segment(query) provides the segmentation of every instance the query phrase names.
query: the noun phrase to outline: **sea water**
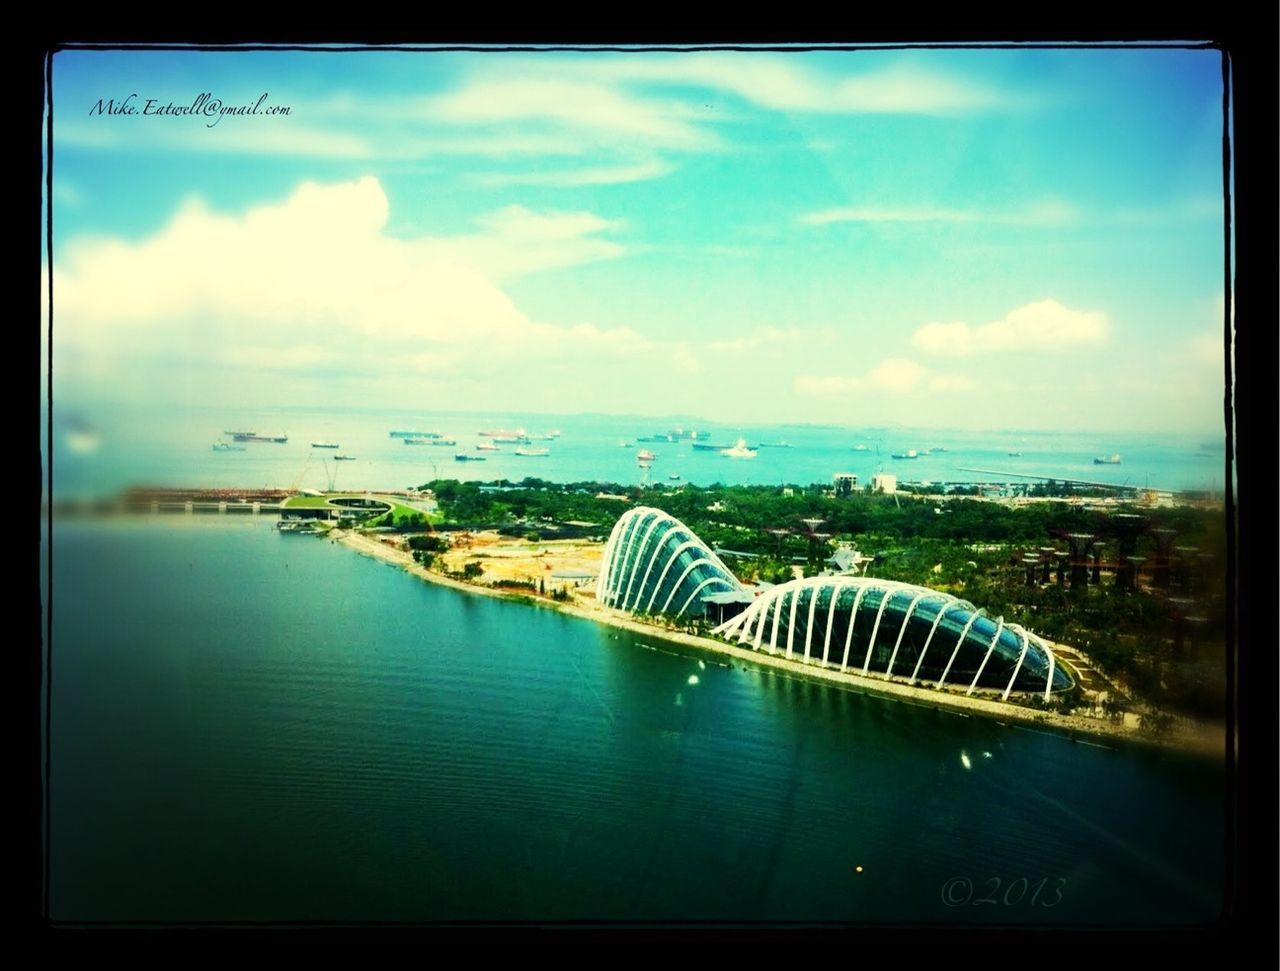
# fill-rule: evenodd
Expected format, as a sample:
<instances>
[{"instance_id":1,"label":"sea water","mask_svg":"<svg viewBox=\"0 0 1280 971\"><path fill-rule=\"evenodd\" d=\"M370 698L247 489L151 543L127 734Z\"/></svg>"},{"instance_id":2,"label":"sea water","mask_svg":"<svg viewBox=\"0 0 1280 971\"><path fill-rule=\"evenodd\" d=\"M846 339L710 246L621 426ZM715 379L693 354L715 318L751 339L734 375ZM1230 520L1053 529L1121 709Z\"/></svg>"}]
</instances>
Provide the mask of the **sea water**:
<instances>
[{"instance_id":1,"label":"sea water","mask_svg":"<svg viewBox=\"0 0 1280 971\"><path fill-rule=\"evenodd\" d=\"M817 684L540 609L439 588L328 540L278 534L268 517L161 517L55 523L52 553L49 870L51 916L64 921L531 920L1046 923L1187 923L1215 919L1223 890L1223 771L1215 761L1126 745L1103 747Z\"/></svg>"},{"instance_id":2,"label":"sea water","mask_svg":"<svg viewBox=\"0 0 1280 971\"><path fill-rule=\"evenodd\" d=\"M402 489L436 479L519 481L529 476L555 482L614 482L626 485L729 484L800 485L831 483L833 474L853 472L862 486L878 471L896 475L900 481L1035 483L1034 476L1093 481L1142 488L1223 492L1225 436L1208 432L1197 435L1027 431L987 432L803 425L716 425L689 418L589 415L551 416L297 409L218 411L202 408L55 407L52 429L54 492L60 498L101 497L132 486L347 489ZM741 437L758 453L754 458L731 458L714 451L695 450L689 441L665 442L637 441L678 427L699 432L701 440L730 447ZM514 444L500 444L500 451L477 451L481 431L523 427L548 456L517 456ZM213 451L212 444L241 429L289 438L285 444L248 442L242 451ZM390 431L438 431L456 446L406 445ZM656 454L647 471L636 458L641 449ZM1119 465L1096 465L1093 459L1120 454ZM339 449L312 448L312 441L338 443ZM75 433L87 426L97 434L92 440ZM459 451L486 461L456 461ZM893 459L914 449L917 459ZM351 455L355 461L335 461L335 454Z\"/></svg>"}]
</instances>

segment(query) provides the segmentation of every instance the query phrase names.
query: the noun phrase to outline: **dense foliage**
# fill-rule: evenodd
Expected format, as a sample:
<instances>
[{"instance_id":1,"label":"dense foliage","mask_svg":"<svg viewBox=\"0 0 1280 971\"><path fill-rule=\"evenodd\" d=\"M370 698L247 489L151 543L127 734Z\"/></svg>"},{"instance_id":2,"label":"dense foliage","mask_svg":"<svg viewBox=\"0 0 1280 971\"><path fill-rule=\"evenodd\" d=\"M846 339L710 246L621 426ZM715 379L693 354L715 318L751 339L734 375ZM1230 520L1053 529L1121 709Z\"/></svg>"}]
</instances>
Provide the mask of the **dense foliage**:
<instances>
[{"instance_id":1,"label":"dense foliage","mask_svg":"<svg viewBox=\"0 0 1280 971\"><path fill-rule=\"evenodd\" d=\"M1226 536L1223 511L1190 507L1158 508L1090 507L1080 502L1043 501L1018 505L957 496L943 500L856 492L837 499L824 487L722 486L643 490L598 482L558 484L527 478L520 483L429 482L449 525L498 528L514 536L538 530L545 538L569 520L596 526L577 530L603 539L626 509L642 504L662 509L680 519L721 554L741 580L779 582L819 572L837 543L850 543L872 558L866 573L947 591L1050 638L1080 648L1135 695L1188 713L1220 716L1225 706ZM1049 545L1065 551L1070 532L1099 535L1104 564L1101 582L1075 589L1058 582L1056 565L1051 566L1049 582L1027 585L1022 556ZM1193 546L1204 555L1194 589L1152 586L1149 571L1157 556L1156 529L1173 530L1173 546ZM1123 590L1116 580L1113 561L1119 561L1120 513L1140 515L1142 530L1133 538L1133 554L1146 558L1147 579L1138 590ZM1194 615L1192 624L1177 618Z\"/></svg>"}]
</instances>

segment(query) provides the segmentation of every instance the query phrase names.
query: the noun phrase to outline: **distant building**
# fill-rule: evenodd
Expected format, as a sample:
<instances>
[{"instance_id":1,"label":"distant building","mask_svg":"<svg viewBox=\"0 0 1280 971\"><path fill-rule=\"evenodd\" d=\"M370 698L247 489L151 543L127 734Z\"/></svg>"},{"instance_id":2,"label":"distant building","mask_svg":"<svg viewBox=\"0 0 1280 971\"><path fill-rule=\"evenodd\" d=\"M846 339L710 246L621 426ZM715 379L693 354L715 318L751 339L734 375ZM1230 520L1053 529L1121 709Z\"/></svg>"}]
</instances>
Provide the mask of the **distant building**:
<instances>
[{"instance_id":1,"label":"distant building","mask_svg":"<svg viewBox=\"0 0 1280 971\"><path fill-rule=\"evenodd\" d=\"M843 472L833 474L834 488L836 496L846 496L850 495L857 485L858 481L857 475L853 473Z\"/></svg>"},{"instance_id":2,"label":"distant building","mask_svg":"<svg viewBox=\"0 0 1280 971\"><path fill-rule=\"evenodd\" d=\"M790 497L794 496L794 489L791 487L783 487L781 494L784 497Z\"/></svg>"},{"instance_id":3,"label":"distant building","mask_svg":"<svg viewBox=\"0 0 1280 971\"><path fill-rule=\"evenodd\" d=\"M841 545L825 562L826 568L833 573L842 574L852 574L865 573L866 565L872 562L874 557L861 555L856 548L846 545Z\"/></svg>"},{"instance_id":4,"label":"distant building","mask_svg":"<svg viewBox=\"0 0 1280 971\"><path fill-rule=\"evenodd\" d=\"M896 475L881 473L877 473L872 476L872 491L889 494L897 492L897 482Z\"/></svg>"}]
</instances>

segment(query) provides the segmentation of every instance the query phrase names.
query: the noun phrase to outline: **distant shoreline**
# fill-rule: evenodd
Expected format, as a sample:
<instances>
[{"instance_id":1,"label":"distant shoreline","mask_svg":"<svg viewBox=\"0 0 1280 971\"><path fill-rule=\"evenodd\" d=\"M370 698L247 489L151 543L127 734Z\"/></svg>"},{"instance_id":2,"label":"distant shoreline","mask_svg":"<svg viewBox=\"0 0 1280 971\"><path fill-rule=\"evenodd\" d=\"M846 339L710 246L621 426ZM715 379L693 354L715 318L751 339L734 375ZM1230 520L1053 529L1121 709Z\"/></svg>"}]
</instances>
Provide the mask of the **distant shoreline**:
<instances>
[{"instance_id":1,"label":"distant shoreline","mask_svg":"<svg viewBox=\"0 0 1280 971\"><path fill-rule=\"evenodd\" d=\"M412 559L411 555L367 535L334 529L330 539L360 553L400 567L423 580L471 594L532 603L579 618L783 672L802 679L823 682L919 706L948 711L968 717L974 715L1017 727L1033 726L1074 741L1076 735L1169 748L1205 756L1225 757L1226 738L1207 726L1201 726L1199 731L1156 738L1123 725L1051 712L1040 712L998 702L806 665L779 656L738 647L725 642L641 623L610 608L569 602L546 602L527 594L470 584L427 570Z\"/></svg>"}]
</instances>

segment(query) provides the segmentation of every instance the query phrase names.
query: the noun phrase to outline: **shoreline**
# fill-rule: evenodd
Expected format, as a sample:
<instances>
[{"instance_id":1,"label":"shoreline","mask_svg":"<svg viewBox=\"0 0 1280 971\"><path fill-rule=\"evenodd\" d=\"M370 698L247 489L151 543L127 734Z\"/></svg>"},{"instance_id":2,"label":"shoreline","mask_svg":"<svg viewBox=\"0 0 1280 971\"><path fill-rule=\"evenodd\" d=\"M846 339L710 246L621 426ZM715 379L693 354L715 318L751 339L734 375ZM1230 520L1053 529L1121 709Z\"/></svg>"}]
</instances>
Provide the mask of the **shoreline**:
<instances>
[{"instance_id":1,"label":"shoreline","mask_svg":"<svg viewBox=\"0 0 1280 971\"><path fill-rule=\"evenodd\" d=\"M414 562L411 555L374 538L357 533L334 530L329 538L360 553L398 567L425 581L472 594L519 601L616 628L787 673L792 676L969 717L975 715L1009 726L1045 730L1075 743L1077 735L1181 751L1204 756L1225 758L1226 738L1204 725L1196 732L1185 732L1157 738L1120 724L1045 711L1037 711L1014 705L808 665L773 654L748 649L725 642L641 623L610 608L597 605L586 606L574 601L544 603L538 596L466 583L431 571Z\"/></svg>"}]
</instances>

